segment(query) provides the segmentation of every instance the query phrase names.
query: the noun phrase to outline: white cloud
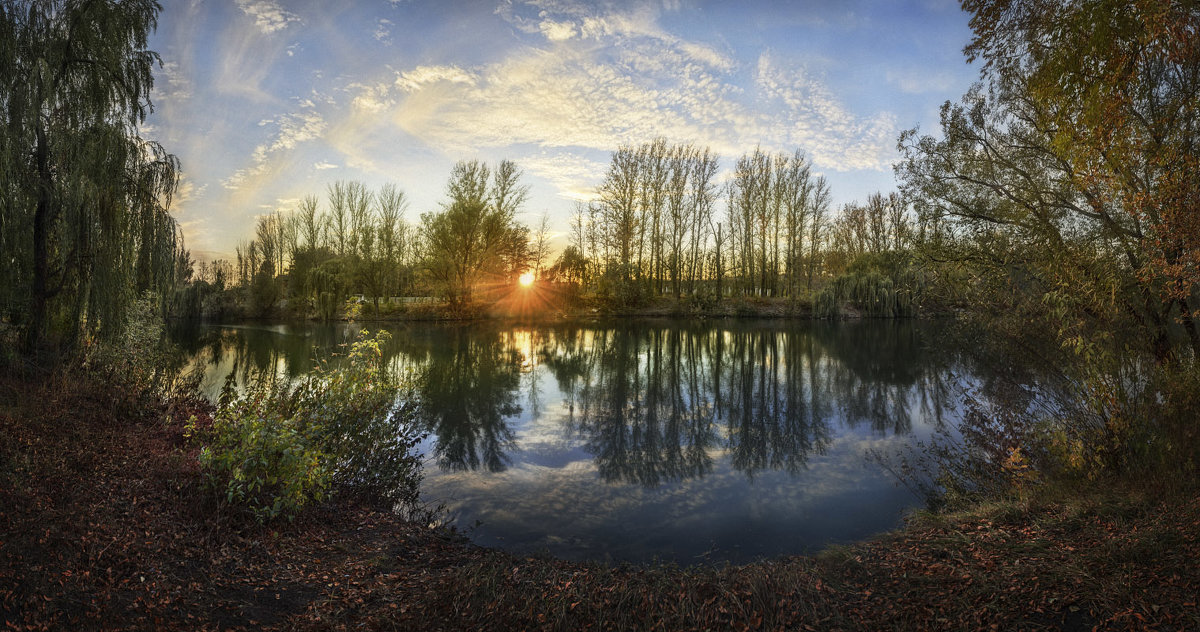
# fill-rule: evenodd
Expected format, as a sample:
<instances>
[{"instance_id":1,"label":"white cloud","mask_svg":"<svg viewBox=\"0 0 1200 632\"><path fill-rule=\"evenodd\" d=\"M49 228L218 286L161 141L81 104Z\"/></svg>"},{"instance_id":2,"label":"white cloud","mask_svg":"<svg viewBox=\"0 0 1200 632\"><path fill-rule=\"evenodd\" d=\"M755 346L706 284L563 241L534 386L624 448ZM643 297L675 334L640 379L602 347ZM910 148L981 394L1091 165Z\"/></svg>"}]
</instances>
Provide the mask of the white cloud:
<instances>
[{"instance_id":1,"label":"white cloud","mask_svg":"<svg viewBox=\"0 0 1200 632\"><path fill-rule=\"evenodd\" d=\"M387 44L391 44L391 33L390 28L393 23L388 18L380 18L373 33L373 38L382 43Z\"/></svg>"},{"instance_id":2,"label":"white cloud","mask_svg":"<svg viewBox=\"0 0 1200 632\"><path fill-rule=\"evenodd\" d=\"M391 118L403 131L435 146L460 153L525 144L545 148L580 148L609 151L627 143L640 143L661 135L675 142L699 142L729 156L755 144L783 152L799 147L810 153L820 167L836 170L889 169L896 124L887 114L865 119L848 111L821 81L796 67L781 67L764 55L751 75L734 67L726 71L700 61L679 46L658 40L636 40L595 52L593 48L525 49L498 63L467 69L451 66L422 66L399 72L394 84L403 90L398 94L375 90L364 102L376 107L392 97ZM749 94L740 86L749 80L758 89Z\"/></svg>"},{"instance_id":3,"label":"white cloud","mask_svg":"<svg viewBox=\"0 0 1200 632\"><path fill-rule=\"evenodd\" d=\"M359 84L352 84L347 86L347 90L358 90L352 101L353 107L367 112L376 113L383 111L395 103L389 96L390 86L371 86Z\"/></svg>"},{"instance_id":4,"label":"white cloud","mask_svg":"<svg viewBox=\"0 0 1200 632\"><path fill-rule=\"evenodd\" d=\"M290 113L271 119L265 119L259 122L260 127L275 126L276 130L271 139L255 147L251 155L252 164L236 170L228 177L221 182L224 187L233 190L240 189L268 171L275 156L289 152L302 143L319 138L326 128L326 122L322 115L314 109L310 101L299 111Z\"/></svg>"},{"instance_id":5,"label":"white cloud","mask_svg":"<svg viewBox=\"0 0 1200 632\"><path fill-rule=\"evenodd\" d=\"M759 57L756 73L756 83L767 104L782 105L783 122L787 127L783 134L792 144L808 151L817 165L841 171L859 169L887 170L894 155L892 144L897 132L897 126L893 116L885 113L866 119L856 116L845 108L823 82L809 75L804 69L793 67L782 68L765 53Z\"/></svg>"},{"instance_id":6,"label":"white cloud","mask_svg":"<svg viewBox=\"0 0 1200 632\"><path fill-rule=\"evenodd\" d=\"M257 28L264 34L270 34L286 28L293 23L299 22L300 18L295 14L285 9L273 0L234 0L239 8L248 16L252 17Z\"/></svg>"},{"instance_id":7,"label":"white cloud","mask_svg":"<svg viewBox=\"0 0 1200 632\"><path fill-rule=\"evenodd\" d=\"M542 20L538 26L539 30L548 40L557 41L567 40L578 35L575 26L569 22L558 22L551 20Z\"/></svg>"},{"instance_id":8,"label":"white cloud","mask_svg":"<svg viewBox=\"0 0 1200 632\"><path fill-rule=\"evenodd\" d=\"M564 197L578 198L583 195L578 183L586 179L579 163L569 169L560 157L586 150L605 151L662 136L673 142L698 142L730 157L758 144L769 150L790 151L798 147L811 154L818 167L836 171L889 169L894 156L895 120L885 113L863 118L845 107L822 80L801 67L780 64L764 53L754 67L743 67L712 46L675 37L658 27L656 11L648 6L602 13L591 5L553 0L533 0L502 5L496 12L519 31L535 37L536 44L519 48L502 60L477 66L421 65L395 71L394 78L358 88L352 101L355 110L337 128L359 138L384 123L447 153L465 154L517 146L560 150L522 159L532 172L555 183Z\"/></svg>"},{"instance_id":9,"label":"white cloud","mask_svg":"<svg viewBox=\"0 0 1200 632\"><path fill-rule=\"evenodd\" d=\"M299 143L317 138L324 130L326 125L322 116L313 109L281 116L277 121L278 133L272 142L257 146L252 155L254 160L259 163L265 161L268 155L284 150L292 149Z\"/></svg>"},{"instance_id":10,"label":"white cloud","mask_svg":"<svg viewBox=\"0 0 1200 632\"><path fill-rule=\"evenodd\" d=\"M567 152L541 152L534 155L520 157L521 167L536 175L545 179L556 187L562 197L573 200L587 201L595 198L595 188L608 166L604 163Z\"/></svg>"},{"instance_id":11,"label":"white cloud","mask_svg":"<svg viewBox=\"0 0 1200 632\"><path fill-rule=\"evenodd\" d=\"M176 103L181 103L190 99L193 94L193 86L190 77L185 73L181 71L178 61L172 60L165 60L158 73L160 81L156 82L154 100L170 100ZM165 80L165 90L163 85L164 81L160 80Z\"/></svg>"},{"instance_id":12,"label":"white cloud","mask_svg":"<svg viewBox=\"0 0 1200 632\"><path fill-rule=\"evenodd\" d=\"M410 71L399 73L395 81L395 86L408 91L416 91L429 84L446 83L455 83L471 85L476 84L476 78L470 73L456 66L418 66Z\"/></svg>"},{"instance_id":13,"label":"white cloud","mask_svg":"<svg viewBox=\"0 0 1200 632\"><path fill-rule=\"evenodd\" d=\"M177 188L172 200L173 206L178 209L195 200L202 198L208 187L208 183L196 187L194 180L187 174L183 172L180 176Z\"/></svg>"},{"instance_id":14,"label":"white cloud","mask_svg":"<svg viewBox=\"0 0 1200 632\"><path fill-rule=\"evenodd\" d=\"M502 3L495 12L520 31L529 34L540 34L552 43L578 38L600 42L638 38L648 38L668 45L687 55L691 61L703 63L715 68L730 70L734 64L730 57L705 44L682 40L667 32L658 25L659 8L651 3L637 4L627 7L598 6L594 3L553 0L520 0ZM680 3L668 1L661 4L666 11L680 11Z\"/></svg>"},{"instance_id":15,"label":"white cloud","mask_svg":"<svg viewBox=\"0 0 1200 632\"><path fill-rule=\"evenodd\" d=\"M271 121L280 128L279 138L255 150L258 163L269 154L322 134L339 153L338 163L352 169L377 172L381 138L403 138L450 155L475 155L493 150L509 152L528 172L553 184L561 198L590 199L606 165L589 158L627 144L636 144L661 136L672 142L697 142L730 159L756 145L771 151L805 150L822 171L888 170L894 156L895 120L886 113L870 117L857 116L843 105L821 78L794 64L781 64L765 53L750 67L739 65L709 45L684 41L662 32L647 11L605 16L551 1L538 2L536 17L505 16L517 29L538 39L539 44L518 48L500 61L474 66L437 64L403 67L372 83L356 81L346 84L339 114L326 129L320 117ZM227 186L239 184L249 175L236 176ZM339 110L337 105L327 104L326 112Z\"/></svg>"},{"instance_id":16,"label":"white cloud","mask_svg":"<svg viewBox=\"0 0 1200 632\"><path fill-rule=\"evenodd\" d=\"M314 169L319 170L323 170L334 169L339 168L339 165L332 163L324 161L320 161L313 164Z\"/></svg>"}]
</instances>

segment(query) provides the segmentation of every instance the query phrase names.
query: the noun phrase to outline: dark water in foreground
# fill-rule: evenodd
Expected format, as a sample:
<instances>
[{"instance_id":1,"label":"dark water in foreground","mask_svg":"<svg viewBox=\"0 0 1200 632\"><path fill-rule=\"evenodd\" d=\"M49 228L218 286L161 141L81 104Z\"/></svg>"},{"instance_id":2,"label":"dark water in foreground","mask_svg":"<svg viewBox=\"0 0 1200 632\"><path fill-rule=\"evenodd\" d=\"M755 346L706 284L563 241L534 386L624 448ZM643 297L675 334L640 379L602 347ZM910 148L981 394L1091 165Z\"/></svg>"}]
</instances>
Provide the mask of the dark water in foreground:
<instances>
[{"instance_id":1,"label":"dark water in foreground","mask_svg":"<svg viewBox=\"0 0 1200 632\"><path fill-rule=\"evenodd\" d=\"M423 446L427 461L422 499L444 503L476 542L521 553L545 552L561 558L642 561L658 558L686 564L705 560L741 562L758 557L812 551L831 543L852 542L901 525L903 515L920 501L865 456L870 449L890 452L929 436L939 426L954 428L960 418L959 394L975 380L934 324L907 321L819 322L620 322L565 326L530 326L405 324L390 326L389 360L416 379L430 435ZM204 326L178 335L178 340L206 370L205 390L215 395L228 372L271 367L282 374L297 375L309 369L314 351L328 353L355 335L359 325Z\"/></svg>"}]
</instances>

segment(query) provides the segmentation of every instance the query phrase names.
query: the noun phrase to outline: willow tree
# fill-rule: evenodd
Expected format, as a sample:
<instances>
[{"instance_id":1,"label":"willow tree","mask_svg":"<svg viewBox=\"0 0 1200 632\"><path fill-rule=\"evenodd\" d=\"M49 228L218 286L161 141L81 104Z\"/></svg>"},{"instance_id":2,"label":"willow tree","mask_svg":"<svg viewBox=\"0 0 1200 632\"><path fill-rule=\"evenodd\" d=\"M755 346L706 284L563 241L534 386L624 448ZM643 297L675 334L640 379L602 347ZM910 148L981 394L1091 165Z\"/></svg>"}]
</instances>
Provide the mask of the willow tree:
<instances>
[{"instance_id":1,"label":"willow tree","mask_svg":"<svg viewBox=\"0 0 1200 632\"><path fill-rule=\"evenodd\" d=\"M84 328L108 337L122 330L128 302L140 291L165 289L172 282L176 226L167 209L177 181L177 160L156 143L141 138L139 128L151 107L152 67L161 63L157 54L146 49L148 36L155 27L160 6L155 1L0 0L0 250L2 254L0 300L9 320L24 329L24 349L30 353L50 341L69 351Z\"/></svg>"}]
</instances>

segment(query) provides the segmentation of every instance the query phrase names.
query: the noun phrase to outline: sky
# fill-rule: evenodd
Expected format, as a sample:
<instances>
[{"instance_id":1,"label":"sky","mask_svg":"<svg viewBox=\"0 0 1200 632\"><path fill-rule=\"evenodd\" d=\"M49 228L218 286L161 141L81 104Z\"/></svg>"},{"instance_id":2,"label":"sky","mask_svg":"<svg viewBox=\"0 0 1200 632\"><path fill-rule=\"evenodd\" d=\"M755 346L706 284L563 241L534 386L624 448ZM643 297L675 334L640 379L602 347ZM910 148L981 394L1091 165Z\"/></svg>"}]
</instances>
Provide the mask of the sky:
<instances>
[{"instance_id":1,"label":"sky","mask_svg":"<svg viewBox=\"0 0 1200 632\"><path fill-rule=\"evenodd\" d=\"M586 2L579 0L341 0L161 0L163 9L149 47L163 57L152 95L154 110L141 131L181 159L182 180L172 207L195 259L230 257L237 242L251 238L257 215L292 210L306 194L325 199L328 186L337 180L359 180L373 189L392 182L408 195L407 222L419 223L421 213L440 210L452 165L458 160L515 161L531 191L520 220L534 228L545 213L561 247L575 201L589 199L603 177L613 150L663 137L673 143L697 143L721 154L724 179L738 156L757 147L773 152L803 151L830 184L836 206L896 188L892 171L899 132L914 127L936 132L940 104L959 98L979 75L960 52L969 40L968 18L953 0L640 1Z\"/></svg>"}]
</instances>

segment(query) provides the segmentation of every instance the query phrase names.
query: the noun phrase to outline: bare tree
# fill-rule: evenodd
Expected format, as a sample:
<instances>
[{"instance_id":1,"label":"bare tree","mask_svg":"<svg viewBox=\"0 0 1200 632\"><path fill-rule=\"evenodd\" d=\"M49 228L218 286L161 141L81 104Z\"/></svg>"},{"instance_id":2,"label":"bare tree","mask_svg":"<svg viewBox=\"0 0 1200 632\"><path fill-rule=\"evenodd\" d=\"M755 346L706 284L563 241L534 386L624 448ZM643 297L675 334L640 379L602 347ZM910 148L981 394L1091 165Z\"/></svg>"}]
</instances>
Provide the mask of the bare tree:
<instances>
[{"instance_id":1,"label":"bare tree","mask_svg":"<svg viewBox=\"0 0 1200 632\"><path fill-rule=\"evenodd\" d=\"M541 273L542 265L549 257L551 248L550 244L549 215L544 212L540 219L538 227L533 237L533 243L530 249L530 256L533 263L533 267L535 278L541 278Z\"/></svg>"}]
</instances>

